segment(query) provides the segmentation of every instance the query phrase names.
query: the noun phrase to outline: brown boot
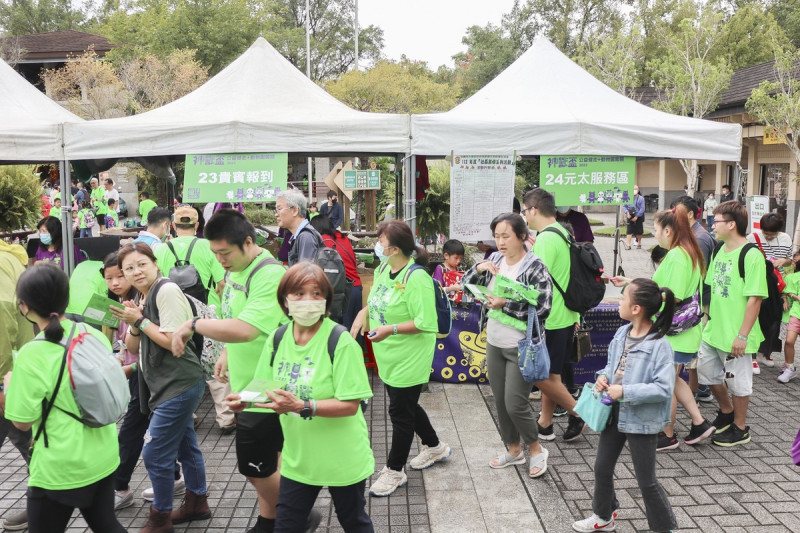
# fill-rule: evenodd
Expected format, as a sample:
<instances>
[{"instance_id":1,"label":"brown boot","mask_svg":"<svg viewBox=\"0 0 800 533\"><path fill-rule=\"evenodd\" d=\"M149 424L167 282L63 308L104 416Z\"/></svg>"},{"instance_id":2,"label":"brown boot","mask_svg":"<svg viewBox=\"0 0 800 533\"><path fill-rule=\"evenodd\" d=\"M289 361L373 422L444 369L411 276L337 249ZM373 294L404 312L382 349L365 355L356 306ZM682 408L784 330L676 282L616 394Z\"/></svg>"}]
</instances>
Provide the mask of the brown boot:
<instances>
[{"instance_id":1,"label":"brown boot","mask_svg":"<svg viewBox=\"0 0 800 533\"><path fill-rule=\"evenodd\" d=\"M150 513L147 521L144 527L138 531L141 533L173 533L174 531L170 514L170 511L164 512L159 512L155 507L151 506L150 509Z\"/></svg>"},{"instance_id":2,"label":"brown boot","mask_svg":"<svg viewBox=\"0 0 800 533\"><path fill-rule=\"evenodd\" d=\"M172 511L171 518L172 523L176 524L194 520L203 520L211 518L212 514L207 503L207 495L197 495L187 489L180 508Z\"/></svg>"}]
</instances>

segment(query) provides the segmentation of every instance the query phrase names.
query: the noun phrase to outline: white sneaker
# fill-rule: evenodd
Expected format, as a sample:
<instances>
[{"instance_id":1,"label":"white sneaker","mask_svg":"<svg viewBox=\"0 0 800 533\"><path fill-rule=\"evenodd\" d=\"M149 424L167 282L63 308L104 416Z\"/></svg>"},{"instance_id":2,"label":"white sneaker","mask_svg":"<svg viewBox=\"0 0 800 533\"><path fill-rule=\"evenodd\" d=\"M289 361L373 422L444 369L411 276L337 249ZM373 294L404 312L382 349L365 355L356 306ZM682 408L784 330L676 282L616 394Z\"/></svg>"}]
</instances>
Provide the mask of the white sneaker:
<instances>
[{"instance_id":1,"label":"white sneaker","mask_svg":"<svg viewBox=\"0 0 800 533\"><path fill-rule=\"evenodd\" d=\"M758 352L757 357L757 361L759 365L771 368L775 366L775 363L770 356L768 359L768 357Z\"/></svg>"},{"instance_id":2,"label":"white sneaker","mask_svg":"<svg viewBox=\"0 0 800 533\"><path fill-rule=\"evenodd\" d=\"M604 520L594 514L583 520L577 521L572 524L573 530L580 532L587 533L598 531L615 531L615 521L613 517L609 520Z\"/></svg>"},{"instance_id":3,"label":"white sneaker","mask_svg":"<svg viewBox=\"0 0 800 533\"><path fill-rule=\"evenodd\" d=\"M431 466L436 462L442 461L446 461L452 452L451 448L445 443L441 441L437 447L429 447L425 445L421 445L421 452L409 462L409 466L415 470L420 470L425 469Z\"/></svg>"},{"instance_id":4,"label":"white sneaker","mask_svg":"<svg viewBox=\"0 0 800 533\"><path fill-rule=\"evenodd\" d=\"M785 366L781 374L777 377L777 381L783 383L787 383L793 379L797 376L797 371L795 367L791 366Z\"/></svg>"},{"instance_id":5,"label":"white sneaker","mask_svg":"<svg viewBox=\"0 0 800 533\"><path fill-rule=\"evenodd\" d=\"M399 488L407 483L407 476L404 471L396 471L391 469L386 465L380 472L379 477L371 484L370 491L370 495L381 497L389 496Z\"/></svg>"},{"instance_id":6,"label":"white sneaker","mask_svg":"<svg viewBox=\"0 0 800 533\"><path fill-rule=\"evenodd\" d=\"M761 373L758 362L757 361L753 361L753 375L757 375Z\"/></svg>"},{"instance_id":7,"label":"white sneaker","mask_svg":"<svg viewBox=\"0 0 800 533\"><path fill-rule=\"evenodd\" d=\"M174 486L174 496L184 495L186 490L184 479L182 475L181 478L175 481ZM142 498L147 501L152 502L154 498L154 491L152 487L149 487L143 491L141 495Z\"/></svg>"},{"instance_id":8,"label":"white sneaker","mask_svg":"<svg viewBox=\"0 0 800 533\"><path fill-rule=\"evenodd\" d=\"M115 502L114 509L115 511L133 505L134 497L132 492L129 487L129 489L120 491L115 491Z\"/></svg>"}]
</instances>

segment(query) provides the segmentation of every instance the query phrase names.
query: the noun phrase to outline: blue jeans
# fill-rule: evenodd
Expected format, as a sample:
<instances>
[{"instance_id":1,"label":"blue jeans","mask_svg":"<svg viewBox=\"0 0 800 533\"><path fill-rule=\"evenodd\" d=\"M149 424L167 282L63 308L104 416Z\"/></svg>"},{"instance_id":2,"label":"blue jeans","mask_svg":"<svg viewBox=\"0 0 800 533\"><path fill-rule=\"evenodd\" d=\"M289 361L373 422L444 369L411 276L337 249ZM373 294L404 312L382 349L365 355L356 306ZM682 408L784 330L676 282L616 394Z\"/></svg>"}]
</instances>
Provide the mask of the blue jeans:
<instances>
[{"instance_id":1,"label":"blue jeans","mask_svg":"<svg viewBox=\"0 0 800 533\"><path fill-rule=\"evenodd\" d=\"M79 238L91 238L92 236L92 229L90 228L81 228Z\"/></svg>"},{"instance_id":2,"label":"blue jeans","mask_svg":"<svg viewBox=\"0 0 800 533\"><path fill-rule=\"evenodd\" d=\"M193 422L193 413L199 405L204 392L205 383L200 379L194 386L176 397L166 401L156 407L151 416L149 427L145 435L142 457L154 490L153 506L160 512L171 511L173 507L174 477L174 465L177 457L183 467L186 489L197 495L204 495L206 491L206 477L203 456L198 444Z\"/></svg>"}]
</instances>

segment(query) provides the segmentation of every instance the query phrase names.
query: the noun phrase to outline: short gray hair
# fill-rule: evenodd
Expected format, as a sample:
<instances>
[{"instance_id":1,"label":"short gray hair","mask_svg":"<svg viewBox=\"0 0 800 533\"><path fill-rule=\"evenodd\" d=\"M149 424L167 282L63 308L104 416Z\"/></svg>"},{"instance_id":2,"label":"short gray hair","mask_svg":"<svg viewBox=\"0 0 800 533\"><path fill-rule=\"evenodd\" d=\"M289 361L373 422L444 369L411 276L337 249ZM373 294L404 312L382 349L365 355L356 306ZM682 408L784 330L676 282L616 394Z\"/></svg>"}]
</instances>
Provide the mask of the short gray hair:
<instances>
[{"instance_id":1,"label":"short gray hair","mask_svg":"<svg viewBox=\"0 0 800 533\"><path fill-rule=\"evenodd\" d=\"M303 193L295 189L280 192L277 196L276 200L281 198L285 199L287 206L291 208L296 207L298 208L300 217L305 219L307 212L307 201Z\"/></svg>"}]
</instances>

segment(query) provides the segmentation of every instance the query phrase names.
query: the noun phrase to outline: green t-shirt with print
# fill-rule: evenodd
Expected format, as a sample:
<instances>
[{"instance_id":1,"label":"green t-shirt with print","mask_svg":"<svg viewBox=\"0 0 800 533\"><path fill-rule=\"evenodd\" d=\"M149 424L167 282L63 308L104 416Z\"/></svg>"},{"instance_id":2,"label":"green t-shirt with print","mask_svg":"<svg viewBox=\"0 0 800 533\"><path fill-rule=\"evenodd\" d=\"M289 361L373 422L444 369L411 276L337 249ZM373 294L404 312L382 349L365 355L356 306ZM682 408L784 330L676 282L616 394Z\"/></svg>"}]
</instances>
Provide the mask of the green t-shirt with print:
<instances>
[{"instance_id":1,"label":"green t-shirt with print","mask_svg":"<svg viewBox=\"0 0 800 533\"><path fill-rule=\"evenodd\" d=\"M330 418L317 416L308 421L292 414L280 417L284 438L284 446L281 458L281 476L302 483L319 486L347 486L361 481L373 474L375 465L364 415L360 407L353 416ZM300 399L318 401L334 398L342 401L372 398L371 386L363 363L363 353L356 341L346 332L341 335L334 352L333 365L330 359L327 342L335 323L326 318L317 332L305 346L296 346L291 325L283 337L275 356L274 365L270 367L274 333L267 338L255 377L276 380L282 384L281 388L290 392Z\"/></svg>"},{"instance_id":2,"label":"green t-shirt with print","mask_svg":"<svg viewBox=\"0 0 800 533\"><path fill-rule=\"evenodd\" d=\"M48 214L48 216L58 218L60 221L61 215L61 209L62 208L53 206L50 210Z\"/></svg>"},{"instance_id":3,"label":"green t-shirt with print","mask_svg":"<svg viewBox=\"0 0 800 533\"><path fill-rule=\"evenodd\" d=\"M107 212L107 206L105 197L106 189L99 187L91 191L90 198L94 200L93 205L97 207L96 215L105 215Z\"/></svg>"},{"instance_id":4,"label":"green t-shirt with print","mask_svg":"<svg viewBox=\"0 0 800 533\"><path fill-rule=\"evenodd\" d=\"M697 292L701 282L702 276L701 270L695 267L688 253L681 246L676 246L668 252L652 278L659 286L671 289L677 302L691 297ZM678 335L666 337L674 351L689 353L697 353L702 340L702 326L700 324Z\"/></svg>"},{"instance_id":5,"label":"green t-shirt with print","mask_svg":"<svg viewBox=\"0 0 800 533\"><path fill-rule=\"evenodd\" d=\"M380 342L373 343L373 348L381 379L392 387L408 387L429 382L438 328L433 282L431 277L424 271L415 271L409 277L406 286L402 288L402 282L408 269L413 262L411 261L394 276L388 264L382 265L377 272L368 299L369 325L372 330L381 325L390 325L399 324L413 320L414 324L423 333L390 335Z\"/></svg>"},{"instance_id":6,"label":"green t-shirt with print","mask_svg":"<svg viewBox=\"0 0 800 533\"><path fill-rule=\"evenodd\" d=\"M728 253L723 245L710 263L705 282L711 286L711 298L709 310L709 319L703 333L703 341L720 350L729 352L743 322L748 298L752 296L768 297L764 257L758 249L750 249L746 254L744 264L745 280L740 276L738 264L741 247ZM757 319L749 334L745 353L755 353L764 338Z\"/></svg>"},{"instance_id":7,"label":"green t-shirt with print","mask_svg":"<svg viewBox=\"0 0 800 533\"><path fill-rule=\"evenodd\" d=\"M86 221L86 215L89 214L93 215L90 209L86 208L82 208L78 213L79 223L79 229L86 229L88 228L85 221Z\"/></svg>"},{"instance_id":8,"label":"green t-shirt with print","mask_svg":"<svg viewBox=\"0 0 800 533\"><path fill-rule=\"evenodd\" d=\"M563 238L551 232L542 230L538 233L532 251L543 261L551 275L562 289L566 291L570 275L571 262L569 245L565 242ZM555 330L571 326L580 321L580 314L567 308L563 297L554 285L551 311L545 323L545 330ZM545 228L554 228L565 236L569 236L567 230L556 221Z\"/></svg>"},{"instance_id":9,"label":"green t-shirt with print","mask_svg":"<svg viewBox=\"0 0 800 533\"><path fill-rule=\"evenodd\" d=\"M157 206L156 202L148 198L139 203L139 213L141 217L142 222L146 224L148 212L151 210Z\"/></svg>"},{"instance_id":10,"label":"green t-shirt with print","mask_svg":"<svg viewBox=\"0 0 800 533\"><path fill-rule=\"evenodd\" d=\"M70 389L69 378L66 368L55 403L46 422L47 448L41 435L35 446L29 468L29 486L52 490L66 490L82 487L96 482L114 473L119 465L119 452L116 425L112 424L99 428L91 428L68 415L64 411L79 415L78 408ZM7 395L5 417L9 420L24 423L34 422L32 430L35 436L40 424L42 412L42 400L52 398L64 354L64 347L44 340L44 334L40 333L36 338L21 348L15 361ZM87 331L111 350L109 342L99 331L84 325L78 325L78 331ZM65 343L73 325L71 321L65 320L61 323L65 331Z\"/></svg>"},{"instance_id":11,"label":"green t-shirt with print","mask_svg":"<svg viewBox=\"0 0 800 533\"><path fill-rule=\"evenodd\" d=\"M273 257L268 251L264 250L241 272L230 272L229 279L232 283L226 283L222 297L220 315L222 319L236 318L254 327L259 331L259 335L252 341L240 343L226 343L231 389L235 392L242 391L252 379L267 338L279 325L288 321L279 305L277 298L277 287L285 271L284 266L272 264L262 267L255 275L250 283L249 296L245 296L244 291L234 288L233 283L244 287L250 273L262 259Z\"/></svg>"},{"instance_id":12,"label":"green t-shirt with print","mask_svg":"<svg viewBox=\"0 0 800 533\"><path fill-rule=\"evenodd\" d=\"M100 268L104 265L102 261L93 261L87 260L76 265L70 280L70 296L68 305L65 312L82 316L93 294L97 294L104 297L108 295L108 289L103 276L100 272Z\"/></svg>"},{"instance_id":13,"label":"green t-shirt with print","mask_svg":"<svg viewBox=\"0 0 800 533\"><path fill-rule=\"evenodd\" d=\"M783 293L800 296L800 272L794 272L794 273L782 276L786 285ZM788 313L789 317L794 317L800 320L800 302L793 300L788 300L791 304ZM788 322L789 319L784 312L783 322Z\"/></svg>"},{"instance_id":14,"label":"green t-shirt with print","mask_svg":"<svg viewBox=\"0 0 800 533\"><path fill-rule=\"evenodd\" d=\"M205 287L209 289L208 305L216 305L218 314L220 307L220 300L212 286L224 279L225 271L210 248L209 241L198 237L190 258L191 264L195 266ZM156 247L154 252L159 269L164 276L168 276L170 269L175 266L176 258L167 244ZM182 260L186 259L189 247L196 237L190 236L175 237L169 241L172 245L178 258ZM213 278L214 284L209 283Z\"/></svg>"}]
</instances>

